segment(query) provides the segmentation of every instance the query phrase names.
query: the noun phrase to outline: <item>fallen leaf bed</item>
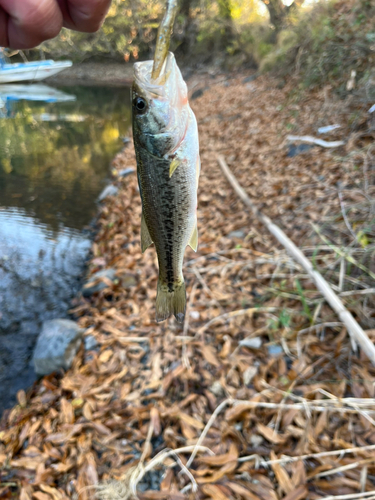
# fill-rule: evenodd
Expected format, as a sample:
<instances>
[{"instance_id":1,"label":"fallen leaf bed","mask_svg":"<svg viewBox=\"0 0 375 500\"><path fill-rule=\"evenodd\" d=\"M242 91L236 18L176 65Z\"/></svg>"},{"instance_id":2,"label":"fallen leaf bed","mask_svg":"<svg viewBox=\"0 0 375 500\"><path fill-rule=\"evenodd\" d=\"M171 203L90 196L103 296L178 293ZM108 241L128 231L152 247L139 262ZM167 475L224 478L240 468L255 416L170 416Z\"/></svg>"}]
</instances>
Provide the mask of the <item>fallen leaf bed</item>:
<instances>
[{"instance_id":1,"label":"fallen leaf bed","mask_svg":"<svg viewBox=\"0 0 375 500\"><path fill-rule=\"evenodd\" d=\"M140 249L140 203L135 174L121 180L117 171L136 165L132 147L126 149L113 161L114 181L121 189L118 196L107 199L100 212L98 230L88 274L110 267L116 269L117 280L90 299L78 298L73 311L87 335L94 335L99 347L87 352L82 348L68 373L44 377L31 391L18 393L19 404L4 415L0 432L0 498L51 500L102 498L127 499L136 491L140 499L262 500L375 499L375 370L363 352L354 353L348 334L304 272L241 203L218 168L216 154L221 153L252 200L300 246L335 289L374 341L374 296L369 291L374 266L373 251L374 221L368 216L368 202L374 198L374 158L366 134L349 126L349 110L325 89L311 92L297 90L294 81L282 88L268 75L246 84L243 75L200 76L190 81L191 90L209 87L192 105L199 123L202 167L198 210L199 252L186 251L184 271L188 295L187 321L182 329L173 319L157 325L154 320L157 275L156 254L152 248L142 255ZM316 136L316 127L333 123L342 124L330 137L348 140L345 147L329 151L315 146L292 157L285 141L289 131ZM354 242L350 229L361 235ZM361 261L361 270L349 260ZM344 258L336 249L346 248Z\"/></svg>"}]
</instances>

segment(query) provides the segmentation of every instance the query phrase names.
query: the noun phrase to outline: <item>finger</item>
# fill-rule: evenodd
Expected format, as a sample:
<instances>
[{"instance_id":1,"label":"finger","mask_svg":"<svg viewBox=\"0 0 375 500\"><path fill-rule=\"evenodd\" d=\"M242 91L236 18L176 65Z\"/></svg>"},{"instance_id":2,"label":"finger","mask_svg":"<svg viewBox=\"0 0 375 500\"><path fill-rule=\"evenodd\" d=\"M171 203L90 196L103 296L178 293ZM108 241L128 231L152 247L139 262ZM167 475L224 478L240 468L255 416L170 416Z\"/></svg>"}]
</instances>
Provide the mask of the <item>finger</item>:
<instances>
[{"instance_id":1,"label":"finger","mask_svg":"<svg viewBox=\"0 0 375 500\"><path fill-rule=\"evenodd\" d=\"M8 31L7 27L8 21L8 17L5 11L0 7L0 47L8 47Z\"/></svg>"},{"instance_id":2,"label":"finger","mask_svg":"<svg viewBox=\"0 0 375 500\"><path fill-rule=\"evenodd\" d=\"M55 0L0 0L0 4L3 9L8 15L8 44L11 48L20 49L25 49L34 47L45 40L55 37L60 31L63 24L63 18L59 6Z\"/></svg>"},{"instance_id":3,"label":"finger","mask_svg":"<svg viewBox=\"0 0 375 500\"><path fill-rule=\"evenodd\" d=\"M103 22L111 4L111 0L57 0L64 17L64 26L71 29L84 32L94 32L98 30Z\"/></svg>"}]
</instances>

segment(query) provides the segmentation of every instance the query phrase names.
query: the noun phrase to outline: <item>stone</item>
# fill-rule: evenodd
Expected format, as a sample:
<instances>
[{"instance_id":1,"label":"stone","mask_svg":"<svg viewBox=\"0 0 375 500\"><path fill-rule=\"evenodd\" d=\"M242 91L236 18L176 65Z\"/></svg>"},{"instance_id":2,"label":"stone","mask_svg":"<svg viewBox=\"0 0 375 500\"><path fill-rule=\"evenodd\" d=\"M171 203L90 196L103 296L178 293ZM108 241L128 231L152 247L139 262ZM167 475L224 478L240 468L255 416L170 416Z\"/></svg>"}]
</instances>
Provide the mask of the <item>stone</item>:
<instances>
[{"instance_id":1,"label":"stone","mask_svg":"<svg viewBox=\"0 0 375 500\"><path fill-rule=\"evenodd\" d=\"M270 356L277 356L283 353L283 348L279 345L272 344L274 345L268 345L268 352Z\"/></svg>"},{"instance_id":2,"label":"stone","mask_svg":"<svg viewBox=\"0 0 375 500\"><path fill-rule=\"evenodd\" d=\"M253 446L257 447L261 445L262 444L264 440L262 436L256 434L252 434L250 437L250 442Z\"/></svg>"},{"instance_id":3,"label":"stone","mask_svg":"<svg viewBox=\"0 0 375 500\"><path fill-rule=\"evenodd\" d=\"M220 382L221 381L216 380L211 386L209 389L214 395L218 397L224 395L225 393L224 389Z\"/></svg>"},{"instance_id":4,"label":"stone","mask_svg":"<svg viewBox=\"0 0 375 500\"><path fill-rule=\"evenodd\" d=\"M85 297L89 297L98 292L105 289L108 285L103 281L103 278L107 280L114 281L116 277L116 270L112 268L108 268L95 273L90 277L85 285L82 290L82 295Z\"/></svg>"},{"instance_id":5,"label":"stone","mask_svg":"<svg viewBox=\"0 0 375 500\"><path fill-rule=\"evenodd\" d=\"M94 350L97 346L98 348L98 343L96 339L93 335L88 335L84 337L84 347L86 351Z\"/></svg>"},{"instance_id":6,"label":"stone","mask_svg":"<svg viewBox=\"0 0 375 500\"><path fill-rule=\"evenodd\" d=\"M261 337L254 337L252 338L246 338L240 341L239 344L239 345L250 348L255 349L259 349L262 345L262 341Z\"/></svg>"},{"instance_id":7,"label":"stone","mask_svg":"<svg viewBox=\"0 0 375 500\"><path fill-rule=\"evenodd\" d=\"M47 375L55 371L62 369L66 370L70 368L75 356L81 345L82 341L82 337L84 330L79 327L76 322L66 319L55 319L44 322L35 347L33 357L34 370L39 375Z\"/></svg>"},{"instance_id":8,"label":"stone","mask_svg":"<svg viewBox=\"0 0 375 500\"><path fill-rule=\"evenodd\" d=\"M135 169L131 167L123 169L118 172L118 177L124 178L131 174L131 173L135 172Z\"/></svg>"},{"instance_id":9,"label":"stone","mask_svg":"<svg viewBox=\"0 0 375 500\"><path fill-rule=\"evenodd\" d=\"M116 196L118 193L118 188L112 184L109 184L109 185L105 187L98 197L97 200L99 202L103 201L105 199L110 196Z\"/></svg>"},{"instance_id":10,"label":"stone","mask_svg":"<svg viewBox=\"0 0 375 500\"><path fill-rule=\"evenodd\" d=\"M249 366L245 371L243 375L243 379L244 383L246 386L251 383L252 380L257 373L258 372L258 368L255 366Z\"/></svg>"},{"instance_id":11,"label":"stone","mask_svg":"<svg viewBox=\"0 0 375 500\"><path fill-rule=\"evenodd\" d=\"M244 232L240 230L235 230L237 231L233 231L228 234L228 238L236 238L243 239L245 237L245 233Z\"/></svg>"}]
</instances>

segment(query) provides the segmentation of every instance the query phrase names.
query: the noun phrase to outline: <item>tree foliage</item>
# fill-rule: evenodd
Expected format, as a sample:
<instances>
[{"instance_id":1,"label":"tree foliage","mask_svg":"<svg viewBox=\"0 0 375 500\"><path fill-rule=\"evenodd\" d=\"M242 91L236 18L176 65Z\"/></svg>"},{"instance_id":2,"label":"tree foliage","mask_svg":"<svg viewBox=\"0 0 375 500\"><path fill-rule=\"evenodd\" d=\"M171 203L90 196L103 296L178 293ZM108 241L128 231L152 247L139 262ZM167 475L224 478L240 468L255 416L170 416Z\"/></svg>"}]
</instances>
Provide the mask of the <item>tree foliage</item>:
<instances>
[{"instance_id":1,"label":"tree foliage","mask_svg":"<svg viewBox=\"0 0 375 500\"><path fill-rule=\"evenodd\" d=\"M94 57L101 57L129 61L134 61L141 57L149 57L153 52L157 30L162 16L165 2L156 0L114 0L105 22L97 34L85 34L73 32L63 29L60 35L55 39L44 43L41 48L46 55L56 58L68 57L76 61L82 61ZM179 13L176 20L174 33L172 50L178 51L183 55L190 55L201 54L205 51L212 54L212 50L225 51L237 32L237 27L245 22L260 20L264 15L259 8L261 4L260 0L181 0Z\"/></svg>"}]
</instances>

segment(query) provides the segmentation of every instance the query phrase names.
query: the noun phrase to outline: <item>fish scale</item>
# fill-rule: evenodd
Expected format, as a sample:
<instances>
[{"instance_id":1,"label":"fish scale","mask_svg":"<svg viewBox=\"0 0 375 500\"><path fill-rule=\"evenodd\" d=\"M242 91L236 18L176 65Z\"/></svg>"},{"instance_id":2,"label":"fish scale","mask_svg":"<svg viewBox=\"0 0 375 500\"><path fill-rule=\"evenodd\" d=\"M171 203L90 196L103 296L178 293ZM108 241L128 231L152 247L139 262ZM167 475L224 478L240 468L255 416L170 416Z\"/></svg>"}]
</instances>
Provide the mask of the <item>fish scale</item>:
<instances>
[{"instance_id":1,"label":"fish scale","mask_svg":"<svg viewBox=\"0 0 375 500\"><path fill-rule=\"evenodd\" d=\"M143 214L152 239L155 245L159 261L160 276L167 281L170 292L173 284L181 279L181 273L183 257L183 253L189 241L189 237L194 228L195 220L189 220L189 204L195 200L189 200L189 192L188 185L192 180L185 168L178 168L173 177L169 178L170 161L151 159L140 152L138 165L139 171L139 179L141 186L143 202ZM162 197L163 204L159 205Z\"/></svg>"}]
</instances>

